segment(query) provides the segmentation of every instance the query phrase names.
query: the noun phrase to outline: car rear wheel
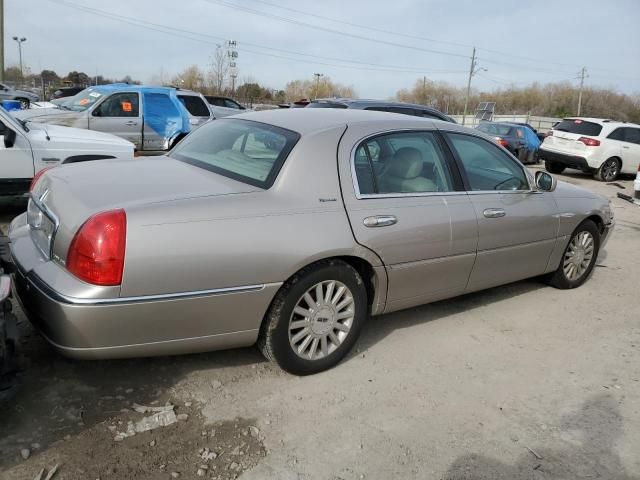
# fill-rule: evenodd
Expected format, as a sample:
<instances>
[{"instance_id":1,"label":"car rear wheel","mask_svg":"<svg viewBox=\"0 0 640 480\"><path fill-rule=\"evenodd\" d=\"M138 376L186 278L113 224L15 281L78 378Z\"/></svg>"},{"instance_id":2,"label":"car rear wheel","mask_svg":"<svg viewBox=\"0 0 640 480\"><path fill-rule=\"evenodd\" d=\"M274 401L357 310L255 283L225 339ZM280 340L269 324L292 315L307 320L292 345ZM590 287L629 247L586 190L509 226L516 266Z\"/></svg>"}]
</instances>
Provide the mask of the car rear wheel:
<instances>
[{"instance_id":1,"label":"car rear wheel","mask_svg":"<svg viewBox=\"0 0 640 480\"><path fill-rule=\"evenodd\" d=\"M549 172L555 174L561 174L566 168L563 164L556 162L548 160L545 160L545 169Z\"/></svg>"},{"instance_id":2,"label":"car rear wheel","mask_svg":"<svg viewBox=\"0 0 640 480\"><path fill-rule=\"evenodd\" d=\"M258 346L267 359L276 362L284 370L295 375L304 375L313 374L333 367L347 354L354 344L368 315L367 293L361 276L352 266L340 260L335 259L316 263L300 271L284 284L274 299L265 317L258 342Z\"/></svg>"},{"instance_id":3,"label":"car rear wheel","mask_svg":"<svg viewBox=\"0 0 640 480\"><path fill-rule=\"evenodd\" d=\"M597 180L606 182L610 182L616 180L620 172L621 168L621 164L619 160L615 158L610 158L605 161L596 171L594 176Z\"/></svg>"},{"instance_id":4,"label":"car rear wheel","mask_svg":"<svg viewBox=\"0 0 640 480\"><path fill-rule=\"evenodd\" d=\"M598 256L600 244L600 233L594 222L590 220L585 220L574 232L564 252L558 269L548 277L549 284L557 288L564 289L569 289L578 287L584 283L588 278L594 267Z\"/></svg>"}]
</instances>

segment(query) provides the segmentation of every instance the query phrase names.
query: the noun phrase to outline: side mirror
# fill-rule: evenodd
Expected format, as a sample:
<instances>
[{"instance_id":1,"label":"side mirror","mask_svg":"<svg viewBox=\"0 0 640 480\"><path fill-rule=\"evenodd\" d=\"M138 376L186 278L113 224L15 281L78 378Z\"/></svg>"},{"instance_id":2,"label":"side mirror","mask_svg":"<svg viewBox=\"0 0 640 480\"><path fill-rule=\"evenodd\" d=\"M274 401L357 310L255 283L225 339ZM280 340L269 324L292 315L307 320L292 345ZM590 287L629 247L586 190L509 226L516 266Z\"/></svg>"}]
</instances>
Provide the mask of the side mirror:
<instances>
[{"instance_id":1,"label":"side mirror","mask_svg":"<svg viewBox=\"0 0 640 480\"><path fill-rule=\"evenodd\" d=\"M555 190L557 185L557 179L547 172L543 171L537 171L535 175L535 180L536 186L539 190L544 191L551 192Z\"/></svg>"},{"instance_id":2,"label":"side mirror","mask_svg":"<svg viewBox=\"0 0 640 480\"><path fill-rule=\"evenodd\" d=\"M5 148L11 148L14 146L16 138L16 132L10 128L6 128L4 132L4 144Z\"/></svg>"}]
</instances>

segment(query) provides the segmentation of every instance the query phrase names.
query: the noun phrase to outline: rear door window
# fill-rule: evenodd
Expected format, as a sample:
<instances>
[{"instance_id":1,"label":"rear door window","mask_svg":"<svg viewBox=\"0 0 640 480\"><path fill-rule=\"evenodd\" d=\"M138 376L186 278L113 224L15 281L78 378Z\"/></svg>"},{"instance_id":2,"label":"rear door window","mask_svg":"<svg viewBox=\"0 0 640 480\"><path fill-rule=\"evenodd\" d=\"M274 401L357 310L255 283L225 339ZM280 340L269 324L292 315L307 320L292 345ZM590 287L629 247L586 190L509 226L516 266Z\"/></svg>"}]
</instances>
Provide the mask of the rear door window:
<instances>
[{"instance_id":1,"label":"rear door window","mask_svg":"<svg viewBox=\"0 0 640 480\"><path fill-rule=\"evenodd\" d=\"M607 138L609 139L621 141L623 141L625 136L624 130L626 130L623 128L616 128Z\"/></svg>"},{"instance_id":2,"label":"rear door window","mask_svg":"<svg viewBox=\"0 0 640 480\"><path fill-rule=\"evenodd\" d=\"M179 100L181 101L187 110L192 116L201 117L210 117L210 112L204 101L200 97L196 96L188 95L178 95Z\"/></svg>"},{"instance_id":3,"label":"rear door window","mask_svg":"<svg viewBox=\"0 0 640 480\"><path fill-rule=\"evenodd\" d=\"M625 134L624 141L636 144L640 144L640 129L638 128L632 128L628 127L626 128L625 129Z\"/></svg>"},{"instance_id":4,"label":"rear door window","mask_svg":"<svg viewBox=\"0 0 640 480\"><path fill-rule=\"evenodd\" d=\"M565 119L557 124L553 129L556 130L580 135L595 136L599 136L603 127L599 124L579 119Z\"/></svg>"}]
</instances>

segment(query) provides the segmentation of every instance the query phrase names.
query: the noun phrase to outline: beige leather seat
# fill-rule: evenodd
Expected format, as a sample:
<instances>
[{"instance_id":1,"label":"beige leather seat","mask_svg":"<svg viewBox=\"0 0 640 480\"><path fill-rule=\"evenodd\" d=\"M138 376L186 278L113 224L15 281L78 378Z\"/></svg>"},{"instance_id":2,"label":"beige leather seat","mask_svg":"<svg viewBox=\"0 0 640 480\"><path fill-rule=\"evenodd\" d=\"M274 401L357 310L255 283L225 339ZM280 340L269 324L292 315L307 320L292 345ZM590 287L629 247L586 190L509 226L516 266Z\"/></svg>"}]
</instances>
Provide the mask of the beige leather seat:
<instances>
[{"instance_id":1,"label":"beige leather seat","mask_svg":"<svg viewBox=\"0 0 640 480\"><path fill-rule=\"evenodd\" d=\"M411 147L403 147L396 151L385 171L381 174L379 184L380 193L404 193L433 192L437 191L437 185L431 180L422 176L424 164L421 153L418 149Z\"/></svg>"}]
</instances>

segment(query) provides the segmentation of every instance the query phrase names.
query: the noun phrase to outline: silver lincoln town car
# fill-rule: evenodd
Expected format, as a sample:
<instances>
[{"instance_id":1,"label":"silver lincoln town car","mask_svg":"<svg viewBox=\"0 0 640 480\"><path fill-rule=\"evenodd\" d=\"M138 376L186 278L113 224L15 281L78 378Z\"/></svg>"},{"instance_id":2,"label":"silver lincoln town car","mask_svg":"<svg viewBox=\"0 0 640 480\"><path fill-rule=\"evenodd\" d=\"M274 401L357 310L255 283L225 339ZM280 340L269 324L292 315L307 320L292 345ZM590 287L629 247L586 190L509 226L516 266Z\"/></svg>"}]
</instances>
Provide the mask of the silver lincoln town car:
<instances>
[{"instance_id":1,"label":"silver lincoln town car","mask_svg":"<svg viewBox=\"0 0 640 480\"><path fill-rule=\"evenodd\" d=\"M557 180L541 170L534 176L508 152L477 131L449 123L382 112L350 110L296 109L248 113L217 120L191 133L166 156L123 162L87 162L51 169L35 181L27 211L12 222L9 233L17 296L32 322L57 350L68 356L87 359L177 354L257 344L266 357L294 374L310 374L332 367L350 351L368 317L537 276L558 288L576 288L587 280L614 224L607 198Z\"/></svg>"}]
</instances>

